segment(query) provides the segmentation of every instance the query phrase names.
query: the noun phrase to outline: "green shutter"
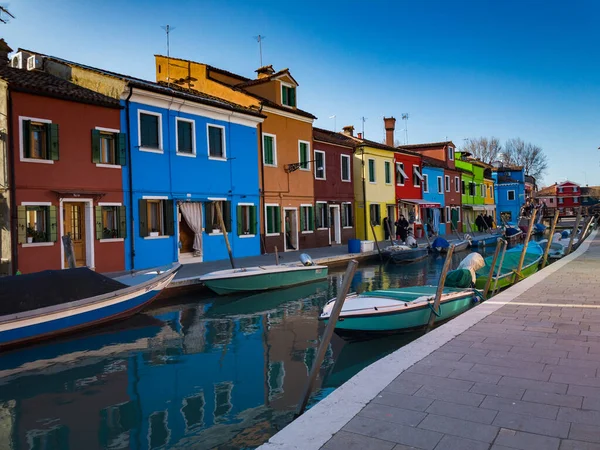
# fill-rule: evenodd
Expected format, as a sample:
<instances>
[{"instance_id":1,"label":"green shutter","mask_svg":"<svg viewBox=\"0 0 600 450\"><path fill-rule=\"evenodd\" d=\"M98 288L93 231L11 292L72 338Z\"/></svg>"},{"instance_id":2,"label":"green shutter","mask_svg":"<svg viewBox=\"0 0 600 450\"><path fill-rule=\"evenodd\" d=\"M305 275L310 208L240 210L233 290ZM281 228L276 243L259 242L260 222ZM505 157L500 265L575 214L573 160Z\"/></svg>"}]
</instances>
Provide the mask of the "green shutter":
<instances>
[{"instance_id":1,"label":"green shutter","mask_svg":"<svg viewBox=\"0 0 600 450\"><path fill-rule=\"evenodd\" d=\"M50 242L56 242L58 234L57 219L57 206L48 206L48 218L47 241Z\"/></svg>"},{"instance_id":2,"label":"green shutter","mask_svg":"<svg viewBox=\"0 0 600 450\"><path fill-rule=\"evenodd\" d=\"M100 131L95 129L92 129L91 133L91 137L92 141L91 140L92 154L92 162L95 163L100 163L101 159L100 140Z\"/></svg>"},{"instance_id":3,"label":"green shutter","mask_svg":"<svg viewBox=\"0 0 600 450\"><path fill-rule=\"evenodd\" d=\"M373 160L369 160L368 166L369 174L369 181L371 182L375 182L375 161Z\"/></svg>"},{"instance_id":4,"label":"green shutter","mask_svg":"<svg viewBox=\"0 0 600 450\"><path fill-rule=\"evenodd\" d=\"M300 229L301 231L305 231L305 213L306 207L302 207L301 205L300 210Z\"/></svg>"},{"instance_id":5,"label":"green shutter","mask_svg":"<svg viewBox=\"0 0 600 450\"><path fill-rule=\"evenodd\" d=\"M224 201L223 204L223 219L225 223L226 229L227 232L231 232L232 223L231 210L231 201Z\"/></svg>"},{"instance_id":6,"label":"green shutter","mask_svg":"<svg viewBox=\"0 0 600 450\"><path fill-rule=\"evenodd\" d=\"M280 206L275 206L275 219L274 217L275 225L275 231L276 233L280 233L281 231L281 211Z\"/></svg>"},{"instance_id":7,"label":"green shutter","mask_svg":"<svg viewBox=\"0 0 600 450\"><path fill-rule=\"evenodd\" d=\"M282 103L283 105L287 105L289 104L288 93L288 88L285 86L283 86L282 89Z\"/></svg>"},{"instance_id":8,"label":"green shutter","mask_svg":"<svg viewBox=\"0 0 600 450\"><path fill-rule=\"evenodd\" d=\"M116 147L116 161L118 165L125 166L127 159L126 155L127 151L127 137L126 133L117 133L115 137L116 137L115 143Z\"/></svg>"},{"instance_id":9,"label":"green shutter","mask_svg":"<svg viewBox=\"0 0 600 450\"><path fill-rule=\"evenodd\" d=\"M385 180L386 184L387 184L391 183L390 174L390 163L386 161L385 164Z\"/></svg>"},{"instance_id":10,"label":"green shutter","mask_svg":"<svg viewBox=\"0 0 600 450\"><path fill-rule=\"evenodd\" d=\"M266 164L274 164L273 145L273 138L270 136L264 136L263 142L264 162Z\"/></svg>"},{"instance_id":11,"label":"green shutter","mask_svg":"<svg viewBox=\"0 0 600 450\"><path fill-rule=\"evenodd\" d=\"M124 206L119 206L117 210L118 237L124 239L127 237L127 228L126 207Z\"/></svg>"},{"instance_id":12,"label":"green shutter","mask_svg":"<svg viewBox=\"0 0 600 450\"><path fill-rule=\"evenodd\" d=\"M243 225L242 215L243 213L243 207L238 205L236 208L237 229L237 235L239 236L244 234Z\"/></svg>"},{"instance_id":13,"label":"green shutter","mask_svg":"<svg viewBox=\"0 0 600 450\"><path fill-rule=\"evenodd\" d=\"M215 157L224 157L223 150L223 136L222 138L223 129L219 127L209 126L209 155Z\"/></svg>"},{"instance_id":14,"label":"green shutter","mask_svg":"<svg viewBox=\"0 0 600 450\"><path fill-rule=\"evenodd\" d=\"M256 207L254 206L250 206L250 234L256 235L257 229L257 224Z\"/></svg>"},{"instance_id":15,"label":"green shutter","mask_svg":"<svg viewBox=\"0 0 600 450\"><path fill-rule=\"evenodd\" d=\"M18 243L22 244L26 242L27 232L27 213L26 206L18 206L17 211L18 222L17 223L17 229Z\"/></svg>"},{"instance_id":16,"label":"green shutter","mask_svg":"<svg viewBox=\"0 0 600 450\"><path fill-rule=\"evenodd\" d=\"M25 158L31 158L31 127L30 129L31 121L29 120L23 120L22 124L23 128L22 130L23 136L23 149Z\"/></svg>"},{"instance_id":17,"label":"green shutter","mask_svg":"<svg viewBox=\"0 0 600 450\"><path fill-rule=\"evenodd\" d=\"M48 139L48 155L49 159L55 161L59 160L59 129L58 124L51 123L47 125Z\"/></svg>"},{"instance_id":18,"label":"green shutter","mask_svg":"<svg viewBox=\"0 0 600 450\"><path fill-rule=\"evenodd\" d=\"M175 236L175 220L174 201L170 200L163 200L163 207L165 224L164 228L165 232L165 235L170 236Z\"/></svg>"},{"instance_id":19,"label":"green shutter","mask_svg":"<svg viewBox=\"0 0 600 450\"><path fill-rule=\"evenodd\" d=\"M289 88L289 106L291 106L295 107L296 105L296 101L295 88Z\"/></svg>"},{"instance_id":20,"label":"green shutter","mask_svg":"<svg viewBox=\"0 0 600 450\"><path fill-rule=\"evenodd\" d=\"M315 229L314 224L314 209L311 205L311 207L309 207L309 230L312 231Z\"/></svg>"},{"instance_id":21,"label":"green shutter","mask_svg":"<svg viewBox=\"0 0 600 450\"><path fill-rule=\"evenodd\" d=\"M103 225L102 210L102 206L96 206L95 209L95 219L96 235L96 239L100 240L101 239L103 238Z\"/></svg>"},{"instance_id":22,"label":"green shutter","mask_svg":"<svg viewBox=\"0 0 600 450\"><path fill-rule=\"evenodd\" d=\"M158 122L160 118L157 116L148 114L140 113L140 125L141 137L140 141L142 147L151 148L160 148L160 144L158 140L159 136L158 130L159 124Z\"/></svg>"},{"instance_id":23,"label":"green shutter","mask_svg":"<svg viewBox=\"0 0 600 450\"><path fill-rule=\"evenodd\" d=\"M147 201L141 198L138 203L139 228L139 232L141 237L146 237L149 235L148 230L148 225L147 220L148 216L147 211Z\"/></svg>"},{"instance_id":24,"label":"green shutter","mask_svg":"<svg viewBox=\"0 0 600 450\"><path fill-rule=\"evenodd\" d=\"M212 203L210 202L206 202L204 203L205 209L205 232L207 233L211 233L213 229L212 228Z\"/></svg>"}]
</instances>

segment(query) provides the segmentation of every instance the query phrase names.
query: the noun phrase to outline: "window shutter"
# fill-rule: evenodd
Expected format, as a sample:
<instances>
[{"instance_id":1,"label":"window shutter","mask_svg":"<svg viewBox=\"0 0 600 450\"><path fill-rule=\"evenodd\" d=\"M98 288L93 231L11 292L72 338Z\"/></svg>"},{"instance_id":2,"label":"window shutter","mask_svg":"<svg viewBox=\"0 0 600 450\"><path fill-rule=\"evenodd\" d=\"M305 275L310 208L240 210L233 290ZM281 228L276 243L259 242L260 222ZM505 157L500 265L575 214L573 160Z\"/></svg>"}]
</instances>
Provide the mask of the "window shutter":
<instances>
[{"instance_id":1,"label":"window shutter","mask_svg":"<svg viewBox=\"0 0 600 450\"><path fill-rule=\"evenodd\" d=\"M22 124L23 142L23 153L25 158L31 158L31 132L30 128L31 120L23 120Z\"/></svg>"},{"instance_id":2,"label":"window shutter","mask_svg":"<svg viewBox=\"0 0 600 450\"><path fill-rule=\"evenodd\" d=\"M288 96L288 88L285 86L283 86L282 89L282 104L287 105L288 105L289 101Z\"/></svg>"},{"instance_id":3,"label":"window shutter","mask_svg":"<svg viewBox=\"0 0 600 450\"><path fill-rule=\"evenodd\" d=\"M222 138L222 129L214 126L209 126L209 154L212 156L220 157L224 156L222 146L223 143Z\"/></svg>"},{"instance_id":4,"label":"window shutter","mask_svg":"<svg viewBox=\"0 0 600 450\"><path fill-rule=\"evenodd\" d=\"M212 228L212 214L213 206L211 202L206 202L205 204L204 202L205 210L205 232L207 233L211 233L213 229Z\"/></svg>"},{"instance_id":5,"label":"window shutter","mask_svg":"<svg viewBox=\"0 0 600 450\"><path fill-rule=\"evenodd\" d=\"M18 222L17 223L17 229L18 243L22 244L26 242L27 222L27 215L26 206L18 206L17 211Z\"/></svg>"},{"instance_id":6,"label":"window shutter","mask_svg":"<svg viewBox=\"0 0 600 450\"><path fill-rule=\"evenodd\" d=\"M103 227L102 210L102 206L96 206L95 209L95 217L96 235L96 239L100 240L101 239L103 238Z\"/></svg>"},{"instance_id":7,"label":"window shutter","mask_svg":"<svg viewBox=\"0 0 600 450\"><path fill-rule=\"evenodd\" d=\"M289 105L295 107L296 105L296 93L295 88L290 88L289 91Z\"/></svg>"},{"instance_id":8,"label":"window shutter","mask_svg":"<svg viewBox=\"0 0 600 450\"><path fill-rule=\"evenodd\" d=\"M57 206L48 206L48 227L47 234L48 242L57 242L57 234L58 229L57 224Z\"/></svg>"},{"instance_id":9,"label":"window shutter","mask_svg":"<svg viewBox=\"0 0 600 450\"><path fill-rule=\"evenodd\" d=\"M275 206L275 219L274 217L275 225L275 231L276 233L280 233L281 231L281 211L280 206Z\"/></svg>"},{"instance_id":10,"label":"window shutter","mask_svg":"<svg viewBox=\"0 0 600 450\"><path fill-rule=\"evenodd\" d=\"M244 233L243 226L242 213L243 215L243 207L238 205L236 209L237 229L237 235L239 236L243 234Z\"/></svg>"},{"instance_id":11,"label":"window shutter","mask_svg":"<svg viewBox=\"0 0 600 450\"><path fill-rule=\"evenodd\" d=\"M48 137L48 153L49 159L55 161L59 160L59 129L58 124L51 123L47 125Z\"/></svg>"},{"instance_id":12,"label":"window shutter","mask_svg":"<svg viewBox=\"0 0 600 450\"><path fill-rule=\"evenodd\" d=\"M273 149L273 138L269 136L265 136L264 139L263 145L264 157L264 163L267 164L274 164Z\"/></svg>"},{"instance_id":13,"label":"window shutter","mask_svg":"<svg viewBox=\"0 0 600 450\"><path fill-rule=\"evenodd\" d=\"M91 135L92 158L92 163L100 163L101 159L100 142L100 131L92 128Z\"/></svg>"},{"instance_id":14,"label":"window shutter","mask_svg":"<svg viewBox=\"0 0 600 450\"><path fill-rule=\"evenodd\" d=\"M125 166L127 161L126 155L127 147L127 137L126 133L117 133L115 137L116 151L116 157L118 165Z\"/></svg>"},{"instance_id":15,"label":"window shutter","mask_svg":"<svg viewBox=\"0 0 600 450\"><path fill-rule=\"evenodd\" d=\"M139 231L141 237L146 237L149 235L148 230L148 225L147 221L148 217L147 210L147 201L141 198L138 203L139 225Z\"/></svg>"},{"instance_id":16,"label":"window shutter","mask_svg":"<svg viewBox=\"0 0 600 450\"><path fill-rule=\"evenodd\" d=\"M250 233L255 235L257 230L257 228L256 207L254 206L250 206Z\"/></svg>"},{"instance_id":17,"label":"window shutter","mask_svg":"<svg viewBox=\"0 0 600 450\"><path fill-rule=\"evenodd\" d=\"M312 231L315 229L314 216L314 209L311 205L311 207L309 207L309 230Z\"/></svg>"},{"instance_id":18,"label":"window shutter","mask_svg":"<svg viewBox=\"0 0 600 450\"><path fill-rule=\"evenodd\" d=\"M301 207L300 210L300 227L301 231L305 231L306 230L305 225L305 213L307 208L305 207Z\"/></svg>"},{"instance_id":19,"label":"window shutter","mask_svg":"<svg viewBox=\"0 0 600 450\"><path fill-rule=\"evenodd\" d=\"M174 203L172 200L163 200L163 207L165 224L164 228L165 232L165 235L170 236L175 236L175 232Z\"/></svg>"},{"instance_id":20,"label":"window shutter","mask_svg":"<svg viewBox=\"0 0 600 450\"><path fill-rule=\"evenodd\" d=\"M120 206L117 210L118 215L117 219L118 225L118 237L124 239L127 237L127 228L126 207L124 206Z\"/></svg>"},{"instance_id":21,"label":"window shutter","mask_svg":"<svg viewBox=\"0 0 600 450\"><path fill-rule=\"evenodd\" d=\"M223 204L223 218L225 223L226 229L227 232L231 232L232 221L231 212L231 201L224 201Z\"/></svg>"}]
</instances>

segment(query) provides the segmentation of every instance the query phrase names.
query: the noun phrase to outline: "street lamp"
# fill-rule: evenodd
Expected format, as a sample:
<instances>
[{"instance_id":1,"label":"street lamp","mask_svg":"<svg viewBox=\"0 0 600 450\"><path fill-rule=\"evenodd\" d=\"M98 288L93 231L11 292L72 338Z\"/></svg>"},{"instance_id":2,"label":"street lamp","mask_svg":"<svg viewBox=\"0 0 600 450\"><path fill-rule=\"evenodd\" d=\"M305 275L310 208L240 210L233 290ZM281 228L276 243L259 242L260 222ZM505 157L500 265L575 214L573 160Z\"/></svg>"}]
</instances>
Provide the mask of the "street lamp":
<instances>
[{"instance_id":1,"label":"street lamp","mask_svg":"<svg viewBox=\"0 0 600 450\"><path fill-rule=\"evenodd\" d=\"M296 171L300 169L302 167L316 161L317 160L309 160L311 161L300 162L284 165L284 169L287 173L291 173ZM323 170L323 166L319 166L318 168L317 166L317 170Z\"/></svg>"}]
</instances>

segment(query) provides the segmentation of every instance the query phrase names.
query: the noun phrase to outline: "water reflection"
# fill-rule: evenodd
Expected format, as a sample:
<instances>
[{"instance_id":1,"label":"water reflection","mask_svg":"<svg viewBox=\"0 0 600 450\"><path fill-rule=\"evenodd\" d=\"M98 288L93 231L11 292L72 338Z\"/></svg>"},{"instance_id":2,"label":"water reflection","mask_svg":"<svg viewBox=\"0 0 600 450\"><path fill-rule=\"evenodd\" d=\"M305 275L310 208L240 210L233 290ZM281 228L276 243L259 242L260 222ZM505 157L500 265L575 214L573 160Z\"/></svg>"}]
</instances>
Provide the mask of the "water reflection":
<instances>
[{"instance_id":1,"label":"water reflection","mask_svg":"<svg viewBox=\"0 0 600 450\"><path fill-rule=\"evenodd\" d=\"M324 303L338 292L343 271L332 271L329 281L253 296L225 298L182 298L114 326L55 342L5 354L0 357L0 449L27 449L165 449L254 448L291 421L313 363L324 325L316 320ZM334 335L325 357L313 403L347 380L365 366L416 338L418 334L384 337L366 342L347 342ZM406 266L382 265L363 265L353 279L352 290L356 291L436 282L444 259L432 256L424 261ZM456 265L465 254L454 256Z\"/></svg>"}]
</instances>

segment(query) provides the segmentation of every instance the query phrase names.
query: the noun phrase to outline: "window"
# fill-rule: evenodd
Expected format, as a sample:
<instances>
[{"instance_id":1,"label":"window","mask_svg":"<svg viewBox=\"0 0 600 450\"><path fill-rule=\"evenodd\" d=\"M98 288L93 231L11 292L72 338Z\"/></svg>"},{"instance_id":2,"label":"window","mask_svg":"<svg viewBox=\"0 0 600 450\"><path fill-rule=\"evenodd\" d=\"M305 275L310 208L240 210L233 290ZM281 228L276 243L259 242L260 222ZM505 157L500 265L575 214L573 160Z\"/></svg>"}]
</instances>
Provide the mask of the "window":
<instances>
[{"instance_id":1,"label":"window","mask_svg":"<svg viewBox=\"0 0 600 450\"><path fill-rule=\"evenodd\" d=\"M445 207L442 207L438 210L440 210L440 223L446 223L446 218L445 209L446 211Z\"/></svg>"},{"instance_id":2,"label":"window","mask_svg":"<svg viewBox=\"0 0 600 450\"><path fill-rule=\"evenodd\" d=\"M276 205L266 205L265 222L266 234L269 235L279 234L281 231L281 213L280 206Z\"/></svg>"},{"instance_id":3,"label":"window","mask_svg":"<svg viewBox=\"0 0 600 450\"><path fill-rule=\"evenodd\" d=\"M387 184L391 184L391 164L389 161L385 161L384 163L385 179L385 183Z\"/></svg>"},{"instance_id":4,"label":"window","mask_svg":"<svg viewBox=\"0 0 600 450\"><path fill-rule=\"evenodd\" d=\"M462 180L461 183L462 191L461 189L462 194L466 194L466 184L464 180Z\"/></svg>"},{"instance_id":5,"label":"window","mask_svg":"<svg viewBox=\"0 0 600 450\"><path fill-rule=\"evenodd\" d=\"M256 235L257 222L256 217L256 206L251 204L238 204L236 212L237 216L237 232L238 236L251 236Z\"/></svg>"},{"instance_id":6,"label":"window","mask_svg":"<svg viewBox=\"0 0 600 450\"><path fill-rule=\"evenodd\" d=\"M493 186L489 186L489 196L492 200L494 197L494 193Z\"/></svg>"},{"instance_id":7,"label":"window","mask_svg":"<svg viewBox=\"0 0 600 450\"><path fill-rule=\"evenodd\" d=\"M326 202L316 202L316 229L329 228L329 218L327 204Z\"/></svg>"},{"instance_id":8,"label":"window","mask_svg":"<svg viewBox=\"0 0 600 450\"><path fill-rule=\"evenodd\" d=\"M220 159L226 159L226 153L224 135L225 129L221 126L211 125L207 125L208 133L208 142L209 158Z\"/></svg>"},{"instance_id":9,"label":"window","mask_svg":"<svg viewBox=\"0 0 600 450\"><path fill-rule=\"evenodd\" d=\"M279 361L275 362L270 362L268 366L267 380L269 400L271 400L284 392L284 386L285 370L283 361Z\"/></svg>"},{"instance_id":10,"label":"window","mask_svg":"<svg viewBox=\"0 0 600 450\"><path fill-rule=\"evenodd\" d=\"M549 198L549 203L552 204L554 203L554 198Z\"/></svg>"},{"instance_id":11,"label":"window","mask_svg":"<svg viewBox=\"0 0 600 450\"><path fill-rule=\"evenodd\" d=\"M20 118L22 125L22 149L21 158L26 160L45 161L54 161L59 159L59 142L58 125L43 119L30 119Z\"/></svg>"},{"instance_id":12,"label":"window","mask_svg":"<svg viewBox=\"0 0 600 450\"><path fill-rule=\"evenodd\" d=\"M161 115L157 113L139 112L139 127L140 125L139 145L141 149L160 150L162 149L161 140Z\"/></svg>"},{"instance_id":13,"label":"window","mask_svg":"<svg viewBox=\"0 0 600 450\"><path fill-rule=\"evenodd\" d=\"M560 204L563 204L564 202L564 200L561 196L558 200L559 205ZM514 198L514 193L513 196Z\"/></svg>"},{"instance_id":14,"label":"window","mask_svg":"<svg viewBox=\"0 0 600 450\"><path fill-rule=\"evenodd\" d=\"M196 151L195 150L194 121L178 118L176 118L177 132L177 153L188 155L195 155Z\"/></svg>"},{"instance_id":15,"label":"window","mask_svg":"<svg viewBox=\"0 0 600 450\"><path fill-rule=\"evenodd\" d=\"M174 236L174 209L172 201L164 199L149 198L139 200L139 213L140 235L142 237Z\"/></svg>"},{"instance_id":16,"label":"window","mask_svg":"<svg viewBox=\"0 0 600 450\"><path fill-rule=\"evenodd\" d=\"M413 165L413 186L416 187L420 187L422 182L423 178L420 172L420 169L418 165Z\"/></svg>"},{"instance_id":17,"label":"window","mask_svg":"<svg viewBox=\"0 0 600 450\"><path fill-rule=\"evenodd\" d=\"M424 193L428 193L428 174L423 174L423 191Z\"/></svg>"},{"instance_id":18,"label":"window","mask_svg":"<svg viewBox=\"0 0 600 450\"><path fill-rule=\"evenodd\" d=\"M115 130L97 128L92 130L92 162L98 164L124 166L126 162L126 135Z\"/></svg>"},{"instance_id":19,"label":"window","mask_svg":"<svg viewBox=\"0 0 600 450\"><path fill-rule=\"evenodd\" d=\"M312 205L301 205L300 210L300 226L301 232L312 232L314 229L314 211Z\"/></svg>"},{"instance_id":20,"label":"window","mask_svg":"<svg viewBox=\"0 0 600 450\"><path fill-rule=\"evenodd\" d=\"M342 181L349 182L351 181L350 168L350 164L351 160L349 155L343 155L342 153L341 158L341 177Z\"/></svg>"},{"instance_id":21,"label":"window","mask_svg":"<svg viewBox=\"0 0 600 450\"><path fill-rule=\"evenodd\" d=\"M341 219L342 223L342 227L346 227L350 228L353 226L352 205L351 203L342 203L342 217Z\"/></svg>"},{"instance_id":22,"label":"window","mask_svg":"<svg viewBox=\"0 0 600 450\"><path fill-rule=\"evenodd\" d=\"M404 185L405 181L408 177L404 171L404 164L402 163L396 163L396 181L397 185Z\"/></svg>"},{"instance_id":23,"label":"window","mask_svg":"<svg viewBox=\"0 0 600 450\"><path fill-rule=\"evenodd\" d=\"M469 195L471 196L475 196L476 187L476 183L472 182L470 182L469 185Z\"/></svg>"},{"instance_id":24,"label":"window","mask_svg":"<svg viewBox=\"0 0 600 450\"><path fill-rule=\"evenodd\" d=\"M183 398L181 411L183 415L187 429L191 428L197 425L200 426L204 425L204 409L206 405L204 394L205 393L201 392L194 396Z\"/></svg>"},{"instance_id":25,"label":"window","mask_svg":"<svg viewBox=\"0 0 600 450\"><path fill-rule=\"evenodd\" d=\"M507 199L510 201L515 200L515 192L514 190L510 190L508 191L507 192Z\"/></svg>"},{"instance_id":26,"label":"window","mask_svg":"<svg viewBox=\"0 0 600 450\"><path fill-rule=\"evenodd\" d=\"M374 183L376 182L375 167L375 160L373 159L369 159L368 162L368 174L369 182Z\"/></svg>"},{"instance_id":27,"label":"window","mask_svg":"<svg viewBox=\"0 0 600 450\"><path fill-rule=\"evenodd\" d=\"M98 240L111 239L124 239L126 236L126 227L127 229L125 207L120 205L104 205L100 204L95 208L96 222L96 237Z\"/></svg>"},{"instance_id":28,"label":"window","mask_svg":"<svg viewBox=\"0 0 600 450\"><path fill-rule=\"evenodd\" d=\"M317 150L314 151L315 177L316 179L325 180L326 178L325 156L325 152Z\"/></svg>"},{"instance_id":29,"label":"window","mask_svg":"<svg viewBox=\"0 0 600 450\"><path fill-rule=\"evenodd\" d=\"M446 192L450 192L450 177L447 175L445 175L445 190Z\"/></svg>"},{"instance_id":30,"label":"window","mask_svg":"<svg viewBox=\"0 0 600 450\"><path fill-rule=\"evenodd\" d=\"M442 178L443 177L439 176L437 178L437 189L439 194L443 193L443 183Z\"/></svg>"},{"instance_id":31,"label":"window","mask_svg":"<svg viewBox=\"0 0 600 450\"><path fill-rule=\"evenodd\" d=\"M306 170L306 171L310 170L310 144L305 141L299 141L299 154L300 170Z\"/></svg>"},{"instance_id":32,"label":"window","mask_svg":"<svg viewBox=\"0 0 600 450\"><path fill-rule=\"evenodd\" d=\"M217 203L220 208L224 224L227 232L231 232L231 202L223 200L214 200L205 204L205 232L211 234L219 234L223 232L216 208Z\"/></svg>"},{"instance_id":33,"label":"window","mask_svg":"<svg viewBox=\"0 0 600 450\"><path fill-rule=\"evenodd\" d=\"M459 177L456 176L454 180L455 182L455 192L459 193L460 191L460 181Z\"/></svg>"},{"instance_id":34,"label":"window","mask_svg":"<svg viewBox=\"0 0 600 450\"><path fill-rule=\"evenodd\" d=\"M563 193L563 188L561 187L559 187L558 190L559 193Z\"/></svg>"},{"instance_id":35,"label":"window","mask_svg":"<svg viewBox=\"0 0 600 450\"><path fill-rule=\"evenodd\" d=\"M575 187L574 185L573 190L574 193L578 191L578 187L576 185Z\"/></svg>"},{"instance_id":36,"label":"window","mask_svg":"<svg viewBox=\"0 0 600 450\"><path fill-rule=\"evenodd\" d=\"M40 243L53 242L57 242L57 208L48 204L41 205L25 205L17 207L18 221L18 242L22 244Z\"/></svg>"},{"instance_id":37,"label":"window","mask_svg":"<svg viewBox=\"0 0 600 450\"><path fill-rule=\"evenodd\" d=\"M481 184L480 187L480 193L481 191L480 196L481 196L485 198L486 196L485 194L486 188L485 184Z\"/></svg>"},{"instance_id":38,"label":"window","mask_svg":"<svg viewBox=\"0 0 600 450\"><path fill-rule=\"evenodd\" d=\"M453 161L454 159L454 147L450 146L448 146L448 159L449 161Z\"/></svg>"},{"instance_id":39,"label":"window","mask_svg":"<svg viewBox=\"0 0 600 450\"><path fill-rule=\"evenodd\" d=\"M451 208L450 206L446 206L445 209L445 213L446 223L450 223L452 218L451 212Z\"/></svg>"},{"instance_id":40,"label":"window","mask_svg":"<svg viewBox=\"0 0 600 450\"><path fill-rule=\"evenodd\" d=\"M270 166L277 166L276 138L276 135L267 134L263 134L263 161L265 165Z\"/></svg>"},{"instance_id":41,"label":"window","mask_svg":"<svg viewBox=\"0 0 600 450\"><path fill-rule=\"evenodd\" d=\"M287 85L282 84L282 104L286 106L295 107L296 105L296 91L295 87Z\"/></svg>"},{"instance_id":42,"label":"window","mask_svg":"<svg viewBox=\"0 0 600 450\"><path fill-rule=\"evenodd\" d=\"M380 206L379 204L370 204L369 208L370 214L371 223L374 225L381 225Z\"/></svg>"},{"instance_id":43,"label":"window","mask_svg":"<svg viewBox=\"0 0 600 450\"><path fill-rule=\"evenodd\" d=\"M579 203L579 197L574 197L574 203Z\"/></svg>"}]
</instances>

